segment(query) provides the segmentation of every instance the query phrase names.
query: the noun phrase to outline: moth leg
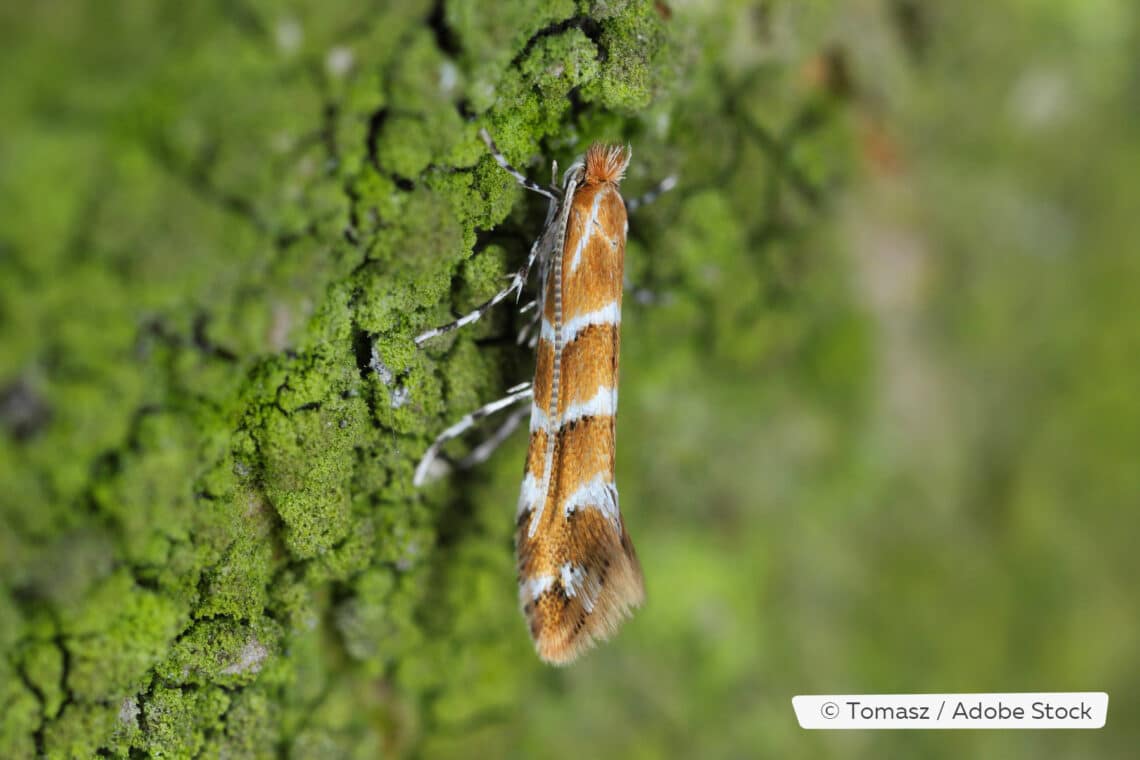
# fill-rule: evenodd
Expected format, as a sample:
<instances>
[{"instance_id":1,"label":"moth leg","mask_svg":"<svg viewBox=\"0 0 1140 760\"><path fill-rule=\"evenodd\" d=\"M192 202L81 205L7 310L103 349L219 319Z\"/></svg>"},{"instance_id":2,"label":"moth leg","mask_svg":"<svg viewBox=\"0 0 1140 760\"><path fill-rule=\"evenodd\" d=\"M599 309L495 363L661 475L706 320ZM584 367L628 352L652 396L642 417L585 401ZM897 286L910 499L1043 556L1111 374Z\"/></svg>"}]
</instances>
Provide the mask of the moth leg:
<instances>
[{"instance_id":1,"label":"moth leg","mask_svg":"<svg viewBox=\"0 0 1140 760\"><path fill-rule=\"evenodd\" d=\"M534 312L532 316L519 332L517 338L517 345L529 345L533 348L533 338L537 335L536 331L541 322L542 314L537 309L537 300L533 300L519 308L519 314L521 315L533 310Z\"/></svg>"},{"instance_id":2,"label":"moth leg","mask_svg":"<svg viewBox=\"0 0 1140 760\"><path fill-rule=\"evenodd\" d=\"M452 322L424 331L414 338L415 345L420 346L429 339L475 322L493 307L505 300L513 293L518 300L534 266L535 261L541 256L545 236L541 236L533 242L526 263L516 272L510 276L510 284L487 301L469 313ZM527 307L534 307L532 302ZM526 311L525 307L520 311Z\"/></svg>"},{"instance_id":3,"label":"moth leg","mask_svg":"<svg viewBox=\"0 0 1140 760\"><path fill-rule=\"evenodd\" d=\"M457 468L462 469L470 468L487 461L493 452L506 441L523 420L531 414L531 408L523 407L513 411L496 431L456 464Z\"/></svg>"},{"instance_id":4,"label":"moth leg","mask_svg":"<svg viewBox=\"0 0 1140 760\"><path fill-rule=\"evenodd\" d=\"M532 383L524 383L509 389L507 396L487 404L466 415L441 433L426 451L415 471L413 482L417 487L424 483L443 445L447 442L461 435L473 427L481 420L492 414L522 401L533 397ZM480 450L477 448L473 455Z\"/></svg>"},{"instance_id":5,"label":"moth leg","mask_svg":"<svg viewBox=\"0 0 1140 760\"><path fill-rule=\"evenodd\" d=\"M661 195L671 190L676 187L678 180L677 175L670 175L662 180L653 188L639 197L626 200L625 204L628 213L634 213L639 208L653 202Z\"/></svg>"},{"instance_id":6,"label":"moth leg","mask_svg":"<svg viewBox=\"0 0 1140 760\"><path fill-rule=\"evenodd\" d=\"M414 341L417 346L421 346L426 341L437 336L465 326L476 321L492 308L514 294L521 293L529 274L530 262L510 277L511 281L509 285L472 311L452 322L425 331L416 336Z\"/></svg>"},{"instance_id":7,"label":"moth leg","mask_svg":"<svg viewBox=\"0 0 1140 760\"><path fill-rule=\"evenodd\" d=\"M512 175L519 184L525 188L541 195L556 203L561 200L561 190L555 186L544 187L527 178L523 173L511 165L497 147L493 139L485 128L480 128L479 135L486 145L492 156L499 166Z\"/></svg>"}]
</instances>

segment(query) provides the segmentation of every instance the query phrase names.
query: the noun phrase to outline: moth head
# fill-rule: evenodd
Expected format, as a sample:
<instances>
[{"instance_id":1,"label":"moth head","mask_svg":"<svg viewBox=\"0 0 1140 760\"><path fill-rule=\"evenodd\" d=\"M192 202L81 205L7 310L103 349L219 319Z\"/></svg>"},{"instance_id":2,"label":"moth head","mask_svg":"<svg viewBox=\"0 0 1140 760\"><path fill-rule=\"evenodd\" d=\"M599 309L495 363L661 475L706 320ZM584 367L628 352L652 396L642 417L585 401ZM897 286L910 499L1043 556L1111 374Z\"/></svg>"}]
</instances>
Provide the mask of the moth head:
<instances>
[{"instance_id":1,"label":"moth head","mask_svg":"<svg viewBox=\"0 0 1140 760\"><path fill-rule=\"evenodd\" d=\"M631 158L631 148L627 146L593 143L584 155L579 157L566 171L563 176L563 190L568 189L573 181L574 185L609 183L620 184Z\"/></svg>"},{"instance_id":2,"label":"moth head","mask_svg":"<svg viewBox=\"0 0 1140 760\"><path fill-rule=\"evenodd\" d=\"M632 152L630 146L614 145L608 145L601 143L594 143L586 152L584 160L583 180L588 184L611 183L616 185L621 182L630 161Z\"/></svg>"}]
</instances>

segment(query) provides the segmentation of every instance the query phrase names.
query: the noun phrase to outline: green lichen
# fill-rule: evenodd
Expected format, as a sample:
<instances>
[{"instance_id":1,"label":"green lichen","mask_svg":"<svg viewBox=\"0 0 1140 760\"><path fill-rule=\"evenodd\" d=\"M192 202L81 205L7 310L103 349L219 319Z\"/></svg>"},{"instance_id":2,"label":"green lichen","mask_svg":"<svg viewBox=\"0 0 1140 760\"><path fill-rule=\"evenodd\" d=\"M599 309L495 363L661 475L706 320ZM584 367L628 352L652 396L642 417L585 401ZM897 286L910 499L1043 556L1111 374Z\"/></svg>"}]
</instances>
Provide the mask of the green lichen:
<instances>
[{"instance_id":1,"label":"green lichen","mask_svg":"<svg viewBox=\"0 0 1140 760\"><path fill-rule=\"evenodd\" d=\"M144 682L151 669L160 662L187 621L188 603L140 587L128 572L118 571L93 588L81 604L62 619L63 645L71 658L66 687L79 702L127 695Z\"/></svg>"},{"instance_id":2,"label":"green lichen","mask_svg":"<svg viewBox=\"0 0 1140 760\"><path fill-rule=\"evenodd\" d=\"M175 643L166 659L156 668L156 674L165 683L180 686L201 686L213 684L232 689L248 685L255 680L269 658L273 657L280 647L281 631L270 620L259 620L253 624L234 622L228 619L213 619L199 622Z\"/></svg>"},{"instance_id":3,"label":"green lichen","mask_svg":"<svg viewBox=\"0 0 1140 760\"><path fill-rule=\"evenodd\" d=\"M0 668L0 704L3 708L3 714L0 718L0 744L8 755L14 757L33 757L36 751L35 728L44 722L43 709L35 693L21 682L11 665Z\"/></svg>"},{"instance_id":4,"label":"green lichen","mask_svg":"<svg viewBox=\"0 0 1140 760\"><path fill-rule=\"evenodd\" d=\"M45 724L42 733L43 756L55 760L63 760L76 757L94 757L99 750L114 746L120 757L127 754L117 741L119 737L142 736L137 727L133 698L124 696L121 702L112 705L81 702L69 705L56 719Z\"/></svg>"},{"instance_id":5,"label":"green lichen","mask_svg":"<svg viewBox=\"0 0 1140 760\"><path fill-rule=\"evenodd\" d=\"M523 78L537 88L542 98L554 102L564 98L573 90L596 79L600 71L598 47L579 29L571 29L564 33L541 39L520 64L519 70Z\"/></svg>"},{"instance_id":6,"label":"green lichen","mask_svg":"<svg viewBox=\"0 0 1140 760\"><path fill-rule=\"evenodd\" d=\"M657 8L651 3L630 3L620 11L613 9L601 20L602 32L598 43L608 53L601 67L601 74L583 88L583 97L589 102L597 102L605 109L636 112L649 106L655 94L666 86L672 75L671 60L677 51L670 49L665 25Z\"/></svg>"},{"instance_id":7,"label":"green lichen","mask_svg":"<svg viewBox=\"0 0 1140 760\"><path fill-rule=\"evenodd\" d=\"M142 707L141 720L145 722L144 740L142 749L155 757L180 756L195 756L203 749L208 735L223 730L224 716L230 704L230 698L225 690L215 687L196 689L160 688L149 693Z\"/></svg>"},{"instance_id":8,"label":"green lichen","mask_svg":"<svg viewBox=\"0 0 1140 760\"><path fill-rule=\"evenodd\" d=\"M277 729L280 709L273 698L266 690L251 686L232 694L224 718L223 727L207 738L201 755L206 758L233 758L237 760L249 760L276 757Z\"/></svg>"},{"instance_id":9,"label":"green lichen","mask_svg":"<svg viewBox=\"0 0 1140 760\"><path fill-rule=\"evenodd\" d=\"M511 59L526 48L528 42L543 29L573 17L575 9L572 0L559 0L538 4L518 0L496 3L492 12L477 0L458 0L445 3L445 22L454 35L462 52L462 62L469 73L466 93L474 110L481 113L491 108L501 94L499 89L505 76L509 76Z\"/></svg>"},{"instance_id":10,"label":"green lichen","mask_svg":"<svg viewBox=\"0 0 1140 760\"><path fill-rule=\"evenodd\" d=\"M42 719L46 720L55 717L59 712L65 698L63 677L64 673L64 653L56 641L32 641L24 650L20 667L25 678L38 689L41 700Z\"/></svg>"}]
</instances>

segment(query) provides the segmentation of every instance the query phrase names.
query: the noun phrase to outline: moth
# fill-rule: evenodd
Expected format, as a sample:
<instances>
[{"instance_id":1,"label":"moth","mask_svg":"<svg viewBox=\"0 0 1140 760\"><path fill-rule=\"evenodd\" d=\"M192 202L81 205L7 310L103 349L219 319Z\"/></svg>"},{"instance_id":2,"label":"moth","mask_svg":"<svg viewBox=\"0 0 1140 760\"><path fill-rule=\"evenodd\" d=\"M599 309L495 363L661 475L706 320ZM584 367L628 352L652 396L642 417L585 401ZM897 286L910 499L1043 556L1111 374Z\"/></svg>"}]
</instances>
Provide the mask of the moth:
<instances>
[{"instance_id":1,"label":"moth","mask_svg":"<svg viewBox=\"0 0 1140 760\"><path fill-rule=\"evenodd\" d=\"M415 484L423 483L443 443L465 432L486 416L529 399L531 408L517 410L488 441L474 450L461 464L480 462L529 414L530 441L517 508L515 537L520 603L539 657L550 664L568 664L598 641L610 637L645 597L642 571L621 512L615 480L615 420L618 398L620 327L628 217L620 186L632 154L628 147L595 143L563 175L561 186L535 184L507 162L485 130L479 132L497 163L525 187L550 199L544 230L532 246L526 264L513 275L509 285L477 309L450 324L427 331L416 338L417 344L471 322L513 294L517 299L534 268L538 270L538 297L520 309L535 313L520 337L536 349L534 382L513 387L506 396L466 416L439 436L416 469ZM671 188L676 180L671 177L643 199L628 202L630 209Z\"/></svg>"}]
</instances>

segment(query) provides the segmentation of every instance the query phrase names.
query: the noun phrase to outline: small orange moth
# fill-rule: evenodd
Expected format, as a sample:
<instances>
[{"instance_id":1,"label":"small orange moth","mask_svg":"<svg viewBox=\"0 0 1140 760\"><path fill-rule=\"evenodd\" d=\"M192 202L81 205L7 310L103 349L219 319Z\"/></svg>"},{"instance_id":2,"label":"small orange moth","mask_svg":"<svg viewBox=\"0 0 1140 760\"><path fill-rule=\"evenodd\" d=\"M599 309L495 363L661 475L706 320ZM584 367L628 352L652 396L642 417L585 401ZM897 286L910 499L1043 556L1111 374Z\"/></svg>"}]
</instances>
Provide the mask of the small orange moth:
<instances>
[{"instance_id":1,"label":"small orange moth","mask_svg":"<svg viewBox=\"0 0 1140 760\"><path fill-rule=\"evenodd\" d=\"M416 343L475 321L489 308L521 290L537 261L540 280L539 299L522 310L538 305L529 332L537 330L529 341L536 346L536 366L533 383L514 387L506 397L468 415L439 436L417 468L414 482L422 484L442 444L471 428L483 417L530 398L530 442L517 510L515 536L520 600L539 657L550 664L568 664L599 640L607 639L645 598L642 571L619 508L615 477L615 418L618 396L619 335L628 206L618 189L632 154L628 148L596 143L566 171L561 187L536 185L511 166L498 151L486 130L480 133L497 162L524 186L551 199L546 223L524 267L513 276L511 284L469 315L417 336ZM476 449L464 462L480 461L521 422L525 408L513 414L489 442ZM671 188L676 180L669 178L651 195ZM645 201L631 200L631 208Z\"/></svg>"}]
</instances>

